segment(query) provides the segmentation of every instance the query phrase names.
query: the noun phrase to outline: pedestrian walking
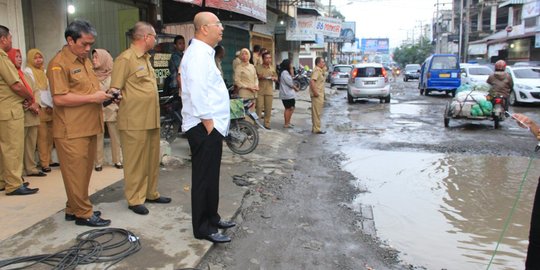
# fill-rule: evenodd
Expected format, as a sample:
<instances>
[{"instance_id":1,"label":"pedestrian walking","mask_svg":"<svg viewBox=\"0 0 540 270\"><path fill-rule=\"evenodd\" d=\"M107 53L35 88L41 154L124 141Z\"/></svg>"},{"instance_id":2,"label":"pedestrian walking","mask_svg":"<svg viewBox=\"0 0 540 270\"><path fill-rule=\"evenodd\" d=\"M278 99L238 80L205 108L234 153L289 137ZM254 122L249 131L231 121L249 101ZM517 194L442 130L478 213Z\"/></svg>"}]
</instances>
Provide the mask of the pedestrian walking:
<instances>
[{"instance_id":1,"label":"pedestrian walking","mask_svg":"<svg viewBox=\"0 0 540 270\"><path fill-rule=\"evenodd\" d=\"M321 130L321 118L323 110L325 94L325 78L324 73L325 61L320 57L315 58L315 67L311 77L310 86L311 105L312 123L312 133L317 134L325 134L326 131Z\"/></svg>"},{"instance_id":2,"label":"pedestrian walking","mask_svg":"<svg viewBox=\"0 0 540 270\"><path fill-rule=\"evenodd\" d=\"M193 233L195 238L208 240L215 243L222 243L231 241L230 237L219 233L218 229L231 228L237 224L222 220L218 213L220 168L222 155L223 139L227 134L230 121L230 106L228 92L219 70L214 63L214 48L222 38L224 28L216 15L209 12L199 12L194 19L195 36L190 47L186 51L181 66L182 99L184 104L182 115L184 120L182 128L186 133L192 155L192 187L191 192Z\"/></svg>"},{"instance_id":3,"label":"pedestrian walking","mask_svg":"<svg viewBox=\"0 0 540 270\"><path fill-rule=\"evenodd\" d=\"M275 69L272 64L272 55L268 52L264 52L262 56L263 61L261 65L256 66L256 70L258 78L259 84L259 90L257 94L256 111L259 118L264 119L264 125L266 129L271 129L270 125L271 119L271 114L273 102L273 90L274 84L278 79Z\"/></svg>"},{"instance_id":4,"label":"pedestrian walking","mask_svg":"<svg viewBox=\"0 0 540 270\"><path fill-rule=\"evenodd\" d=\"M120 137L117 125L117 119L118 105L115 103L111 103L103 108L104 121L107 128L110 139L112 160L113 166L118 169L122 169ZM92 52L92 61L96 75L100 84L100 90L106 92L110 88L111 76L113 65L113 58L107 50L101 49L94 49ZM97 134L97 147L96 158L94 162L95 170L98 171L102 171L102 167L104 162L104 133Z\"/></svg>"},{"instance_id":5,"label":"pedestrian walking","mask_svg":"<svg viewBox=\"0 0 540 270\"><path fill-rule=\"evenodd\" d=\"M102 103L112 98L112 96L100 90L98 81L91 62L88 58L91 47L94 43L97 35L95 28L87 21L81 20L75 20L68 25L64 34L67 43L53 58L48 65L47 74L55 106L53 113L53 135L59 159L62 164L60 168L67 196L67 201L65 211L65 220L70 221L75 220L75 224L96 227L110 226L111 221L101 217L102 213L98 211L94 211L89 198L88 190L96 152L97 134L103 133L103 124Z\"/></svg>"},{"instance_id":6,"label":"pedestrian walking","mask_svg":"<svg viewBox=\"0 0 540 270\"><path fill-rule=\"evenodd\" d=\"M171 202L171 198L160 195L157 189L159 179L160 119L159 101L155 73L150 62L150 56L148 52L155 46L156 34L154 29L149 23L140 21L136 23L131 32L132 42L131 46L117 57L113 66L111 86L112 91L121 91L122 98L120 102L117 121L122 146L125 186L124 194L128 203L128 208L137 214L146 215L149 211L144 204L146 202L164 204Z\"/></svg>"},{"instance_id":7,"label":"pedestrian walking","mask_svg":"<svg viewBox=\"0 0 540 270\"><path fill-rule=\"evenodd\" d=\"M7 27L0 25L0 131L0 191L5 190L6 195L29 195L38 192L39 188L29 188L25 185L22 177L23 169L24 143L24 117L23 102L26 109L32 103L33 95L28 85L25 85L15 67L8 57L6 52L12 50L12 35Z\"/></svg>"},{"instance_id":8,"label":"pedestrian walking","mask_svg":"<svg viewBox=\"0 0 540 270\"><path fill-rule=\"evenodd\" d=\"M289 59L284 59L280 65L280 70L281 70L279 82L279 98L281 99L285 109L284 112L284 128L290 128L294 126L291 124L291 120L295 107L295 102L296 92L300 89L294 85L292 77L293 71L293 67Z\"/></svg>"}]
</instances>

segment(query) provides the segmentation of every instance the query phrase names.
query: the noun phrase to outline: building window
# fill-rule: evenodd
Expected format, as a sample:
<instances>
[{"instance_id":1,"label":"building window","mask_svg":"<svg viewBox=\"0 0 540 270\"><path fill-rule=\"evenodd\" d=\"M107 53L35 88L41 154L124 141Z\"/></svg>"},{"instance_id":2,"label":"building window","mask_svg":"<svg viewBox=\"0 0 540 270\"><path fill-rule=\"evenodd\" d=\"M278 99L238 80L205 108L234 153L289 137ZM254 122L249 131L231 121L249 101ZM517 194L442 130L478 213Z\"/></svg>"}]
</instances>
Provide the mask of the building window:
<instances>
[{"instance_id":1,"label":"building window","mask_svg":"<svg viewBox=\"0 0 540 270\"><path fill-rule=\"evenodd\" d=\"M513 11L513 24L511 25L518 25L522 23L522 8L520 7L514 6Z\"/></svg>"},{"instance_id":2,"label":"building window","mask_svg":"<svg viewBox=\"0 0 540 270\"><path fill-rule=\"evenodd\" d=\"M524 19L524 27L527 28L536 27L537 23L538 16L534 17Z\"/></svg>"}]
</instances>

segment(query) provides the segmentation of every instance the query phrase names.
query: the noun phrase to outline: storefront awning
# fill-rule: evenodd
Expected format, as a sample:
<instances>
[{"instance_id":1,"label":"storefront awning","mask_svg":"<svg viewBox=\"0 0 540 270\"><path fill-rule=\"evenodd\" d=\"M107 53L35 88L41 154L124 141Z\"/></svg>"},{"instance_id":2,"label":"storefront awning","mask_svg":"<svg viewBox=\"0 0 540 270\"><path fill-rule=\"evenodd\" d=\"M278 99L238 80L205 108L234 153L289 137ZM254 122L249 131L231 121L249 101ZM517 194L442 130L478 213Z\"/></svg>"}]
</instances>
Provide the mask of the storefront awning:
<instances>
[{"instance_id":1,"label":"storefront awning","mask_svg":"<svg viewBox=\"0 0 540 270\"><path fill-rule=\"evenodd\" d=\"M497 56L498 56L499 50L502 50L507 49L508 45L505 41L504 43L502 43L490 44L488 48L488 57Z\"/></svg>"},{"instance_id":2,"label":"storefront awning","mask_svg":"<svg viewBox=\"0 0 540 270\"><path fill-rule=\"evenodd\" d=\"M499 8L511 5L524 4L525 4L526 1L524 0L509 0L505 1L503 3L499 4Z\"/></svg>"},{"instance_id":3,"label":"storefront awning","mask_svg":"<svg viewBox=\"0 0 540 270\"><path fill-rule=\"evenodd\" d=\"M198 12L205 11L209 11L215 14L223 21L234 21L260 23L266 23L266 0L243 1L235 0L226 1L214 0L162 0L163 23L166 24L192 22L194 17Z\"/></svg>"},{"instance_id":4,"label":"storefront awning","mask_svg":"<svg viewBox=\"0 0 540 270\"><path fill-rule=\"evenodd\" d=\"M468 49L468 53L471 55L485 55L487 52L487 44L485 43L481 43L479 44L469 44Z\"/></svg>"}]
</instances>

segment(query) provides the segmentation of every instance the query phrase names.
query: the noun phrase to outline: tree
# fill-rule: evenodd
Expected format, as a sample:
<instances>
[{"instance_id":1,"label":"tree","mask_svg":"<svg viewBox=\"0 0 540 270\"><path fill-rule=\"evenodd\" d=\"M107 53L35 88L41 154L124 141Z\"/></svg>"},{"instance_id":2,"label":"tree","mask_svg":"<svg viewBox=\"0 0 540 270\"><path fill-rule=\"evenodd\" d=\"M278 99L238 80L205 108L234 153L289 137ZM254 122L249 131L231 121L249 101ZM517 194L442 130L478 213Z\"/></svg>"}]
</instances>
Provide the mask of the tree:
<instances>
[{"instance_id":1,"label":"tree","mask_svg":"<svg viewBox=\"0 0 540 270\"><path fill-rule=\"evenodd\" d=\"M403 66L407 64L420 64L428 57L433 53L434 47L428 39L422 36L418 44L412 44L414 45L407 44L403 44L398 48L395 49L393 55L393 60Z\"/></svg>"}]
</instances>

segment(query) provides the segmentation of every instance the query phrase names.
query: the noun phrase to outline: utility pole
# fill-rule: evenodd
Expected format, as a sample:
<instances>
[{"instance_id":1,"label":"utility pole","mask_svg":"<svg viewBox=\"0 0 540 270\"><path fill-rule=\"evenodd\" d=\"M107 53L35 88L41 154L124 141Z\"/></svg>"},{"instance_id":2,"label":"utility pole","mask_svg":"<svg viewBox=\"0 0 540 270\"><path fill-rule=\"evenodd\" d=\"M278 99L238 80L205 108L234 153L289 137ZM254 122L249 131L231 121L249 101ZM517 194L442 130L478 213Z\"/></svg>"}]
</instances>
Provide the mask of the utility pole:
<instances>
[{"instance_id":1,"label":"utility pole","mask_svg":"<svg viewBox=\"0 0 540 270\"><path fill-rule=\"evenodd\" d=\"M471 25L470 20L470 0L465 0L465 20L464 35L463 39L464 39L463 47L464 45L463 52L463 63L467 62L468 58L468 51L469 37L471 28L470 25Z\"/></svg>"},{"instance_id":2,"label":"utility pole","mask_svg":"<svg viewBox=\"0 0 540 270\"><path fill-rule=\"evenodd\" d=\"M328 65L332 65L332 50L331 41L329 40L327 44L328 44ZM331 17L333 16L331 14L332 0L329 0L328 12L328 16Z\"/></svg>"},{"instance_id":3,"label":"utility pole","mask_svg":"<svg viewBox=\"0 0 540 270\"><path fill-rule=\"evenodd\" d=\"M458 60L459 58L460 62L463 62L463 59L461 58L462 54L461 55L462 51L463 41L462 43L463 35L463 0L461 0L460 3L460 20L459 37Z\"/></svg>"}]
</instances>

